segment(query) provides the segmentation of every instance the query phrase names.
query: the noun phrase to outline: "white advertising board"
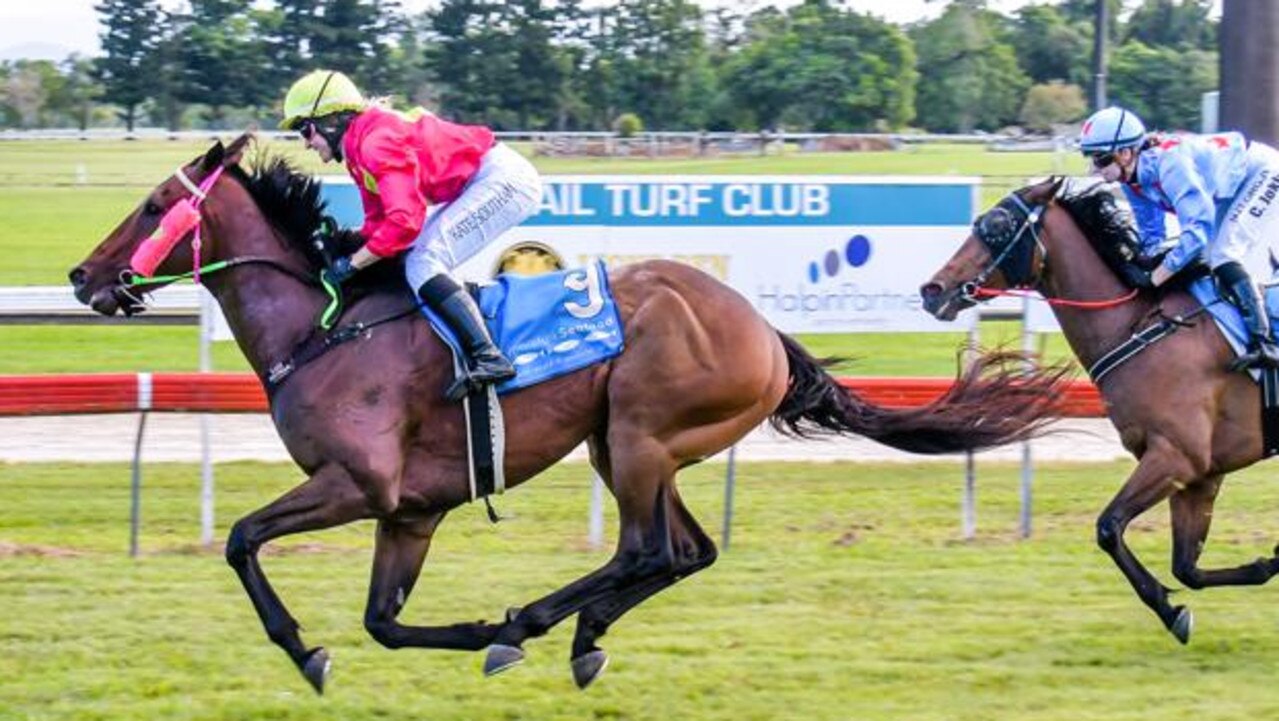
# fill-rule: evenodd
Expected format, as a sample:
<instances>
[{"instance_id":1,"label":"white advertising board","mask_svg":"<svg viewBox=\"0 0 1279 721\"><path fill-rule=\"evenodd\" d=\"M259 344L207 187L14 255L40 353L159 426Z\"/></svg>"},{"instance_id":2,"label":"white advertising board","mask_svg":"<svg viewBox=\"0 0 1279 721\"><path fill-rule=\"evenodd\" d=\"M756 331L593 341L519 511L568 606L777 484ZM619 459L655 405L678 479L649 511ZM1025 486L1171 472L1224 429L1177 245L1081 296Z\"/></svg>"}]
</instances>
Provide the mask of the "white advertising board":
<instances>
[{"instance_id":1,"label":"white advertising board","mask_svg":"<svg viewBox=\"0 0 1279 721\"><path fill-rule=\"evenodd\" d=\"M965 331L972 319L946 324L933 320L921 307L917 288L952 255L967 235L979 201L979 179L970 177L765 176L548 176L540 212L458 268L458 275L469 280L489 279L503 250L520 241L536 241L552 247L571 267L600 256L612 268L647 258L667 258L696 265L741 292L773 325L787 332ZM323 192L330 211L344 226L357 226L363 221L358 194L348 178L325 178Z\"/></svg>"}]
</instances>

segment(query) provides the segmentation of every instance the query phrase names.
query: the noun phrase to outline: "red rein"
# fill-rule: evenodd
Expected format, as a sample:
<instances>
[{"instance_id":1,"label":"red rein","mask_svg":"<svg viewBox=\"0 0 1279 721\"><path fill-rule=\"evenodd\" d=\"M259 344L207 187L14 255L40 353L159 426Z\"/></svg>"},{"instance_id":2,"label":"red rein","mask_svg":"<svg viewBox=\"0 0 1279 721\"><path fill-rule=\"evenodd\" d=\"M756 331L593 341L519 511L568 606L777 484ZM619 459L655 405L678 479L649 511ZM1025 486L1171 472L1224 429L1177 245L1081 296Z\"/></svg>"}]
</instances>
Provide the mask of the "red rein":
<instances>
[{"instance_id":1,"label":"red rein","mask_svg":"<svg viewBox=\"0 0 1279 721\"><path fill-rule=\"evenodd\" d=\"M1048 297L1040 297L1036 292L1022 289L995 289L983 287L977 287L973 293L976 298L991 298L1005 296L1040 299L1052 305L1076 308L1099 310L1119 306L1134 299L1138 294L1138 289L1133 289L1125 295L1107 300L1087 301Z\"/></svg>"}]
</instances>

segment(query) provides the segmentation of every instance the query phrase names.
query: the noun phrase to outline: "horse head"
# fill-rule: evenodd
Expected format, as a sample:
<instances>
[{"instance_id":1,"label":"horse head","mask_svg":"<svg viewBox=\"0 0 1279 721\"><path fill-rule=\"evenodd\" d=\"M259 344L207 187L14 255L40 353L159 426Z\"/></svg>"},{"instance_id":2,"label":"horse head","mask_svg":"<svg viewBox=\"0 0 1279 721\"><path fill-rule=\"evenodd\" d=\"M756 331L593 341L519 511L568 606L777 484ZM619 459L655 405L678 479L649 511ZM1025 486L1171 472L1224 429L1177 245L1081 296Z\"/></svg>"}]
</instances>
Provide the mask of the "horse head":
<instances>
[{"instance_id":1,"label":"horse head","mask_svg":"<svg viewBox=\"0 0 1279 721\"><path fill-rule=\"evenodd\" d=\"M976 218L970 233L953 256L920 290L925 310L940 320L951 321L962 311L994 296L992 292L1009 288L1035 288L1043 282L1048 256L1042 237L1044 212L1056 196L1064 179L1056 178L1012 192L992 208Z\"/></svg>"},{"instance_id":2,"label":"horse head","mask_svg":"<svg viewBox=\"0 0 1279 721\"><path fill-rule=\"evenodd\" d=\"M140 292L153 290L177 279L185 268L198 274L200 265L218 257L220 252L213 237L196 249L194 241L202 236L199 231L204 219L201 211L215 208L218 202L218 180L226 169L237 165L253 136L245 133L225 147L219 140L205 154L178 168L173 174L150 191L143 200L69 275L77 299L104 315L113 315L118 311L131 315L145 310Z\"/></svg>"}]
</instances>

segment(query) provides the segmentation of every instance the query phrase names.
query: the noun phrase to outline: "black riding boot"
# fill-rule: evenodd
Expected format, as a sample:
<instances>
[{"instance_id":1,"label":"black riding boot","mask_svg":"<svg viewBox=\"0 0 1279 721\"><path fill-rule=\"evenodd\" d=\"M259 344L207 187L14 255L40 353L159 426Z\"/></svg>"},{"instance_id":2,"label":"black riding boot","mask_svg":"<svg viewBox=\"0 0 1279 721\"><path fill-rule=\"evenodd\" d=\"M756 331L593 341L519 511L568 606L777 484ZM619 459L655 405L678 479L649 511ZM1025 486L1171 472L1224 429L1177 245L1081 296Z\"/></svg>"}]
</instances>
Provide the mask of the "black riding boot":
<instances>
[{"instance_id":1,"label":"black riding boot","mask_svg":"<svg viewBox=\"0 0 1279 721\"><path fill-rule=\"evenodd\" d=\"M477 304L459 284L446 274L439 274L427 281L418 291L419 297L448 324L457 337L466 356L467 375L454 383L447 389L446 396L451 400L459 400L484 385L508 380L516 375L516 370L509 360L503 356L490 335Z\"/></svg>"},{"instance_id":2,"label":"black riding boot","mask_svg":"<svg viewBox=\"0 0 1279 721\"><path fill-rule=\"evenodd\" d=\"M1219 283L1240 311L1250 336L1247 354L1239 357L1232 366L1236 370L1258 367L1279 368L1279 349L1271 332L1269 319L1261 292L1240 264L1232 261L1215 268L1214 273Z\"/></svg>"}]
</instances>

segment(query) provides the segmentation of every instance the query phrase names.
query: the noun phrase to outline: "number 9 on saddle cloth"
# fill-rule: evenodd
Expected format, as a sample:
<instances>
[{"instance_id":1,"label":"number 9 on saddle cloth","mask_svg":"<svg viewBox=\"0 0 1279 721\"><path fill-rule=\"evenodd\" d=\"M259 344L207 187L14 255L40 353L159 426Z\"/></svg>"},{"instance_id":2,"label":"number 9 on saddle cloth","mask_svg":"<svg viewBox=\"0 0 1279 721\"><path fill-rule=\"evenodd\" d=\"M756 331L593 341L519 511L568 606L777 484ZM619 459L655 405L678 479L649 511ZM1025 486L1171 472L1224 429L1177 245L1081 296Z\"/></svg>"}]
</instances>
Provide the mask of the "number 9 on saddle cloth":
<instances>
[{"instance_id":1,"label":"number 9 on saddle cloth","mask_svg":"<svg viewBox=\"0 0 1279 721\"><path fill-rule=\"evenodd\" d=\"M602 262L596 261L585 267L533 276L501 275L492 283L478 287L477 301L496 343L517 368L517 376L498 385L496 390L501 394L531 386L603 361L620 354L624 346L621 322L608 283L606 269ZM463 355L456 339L446 325L423 305L422 311L439 337L453 350L455 373L463 372Z\"/></svg>"}]
</instances>

